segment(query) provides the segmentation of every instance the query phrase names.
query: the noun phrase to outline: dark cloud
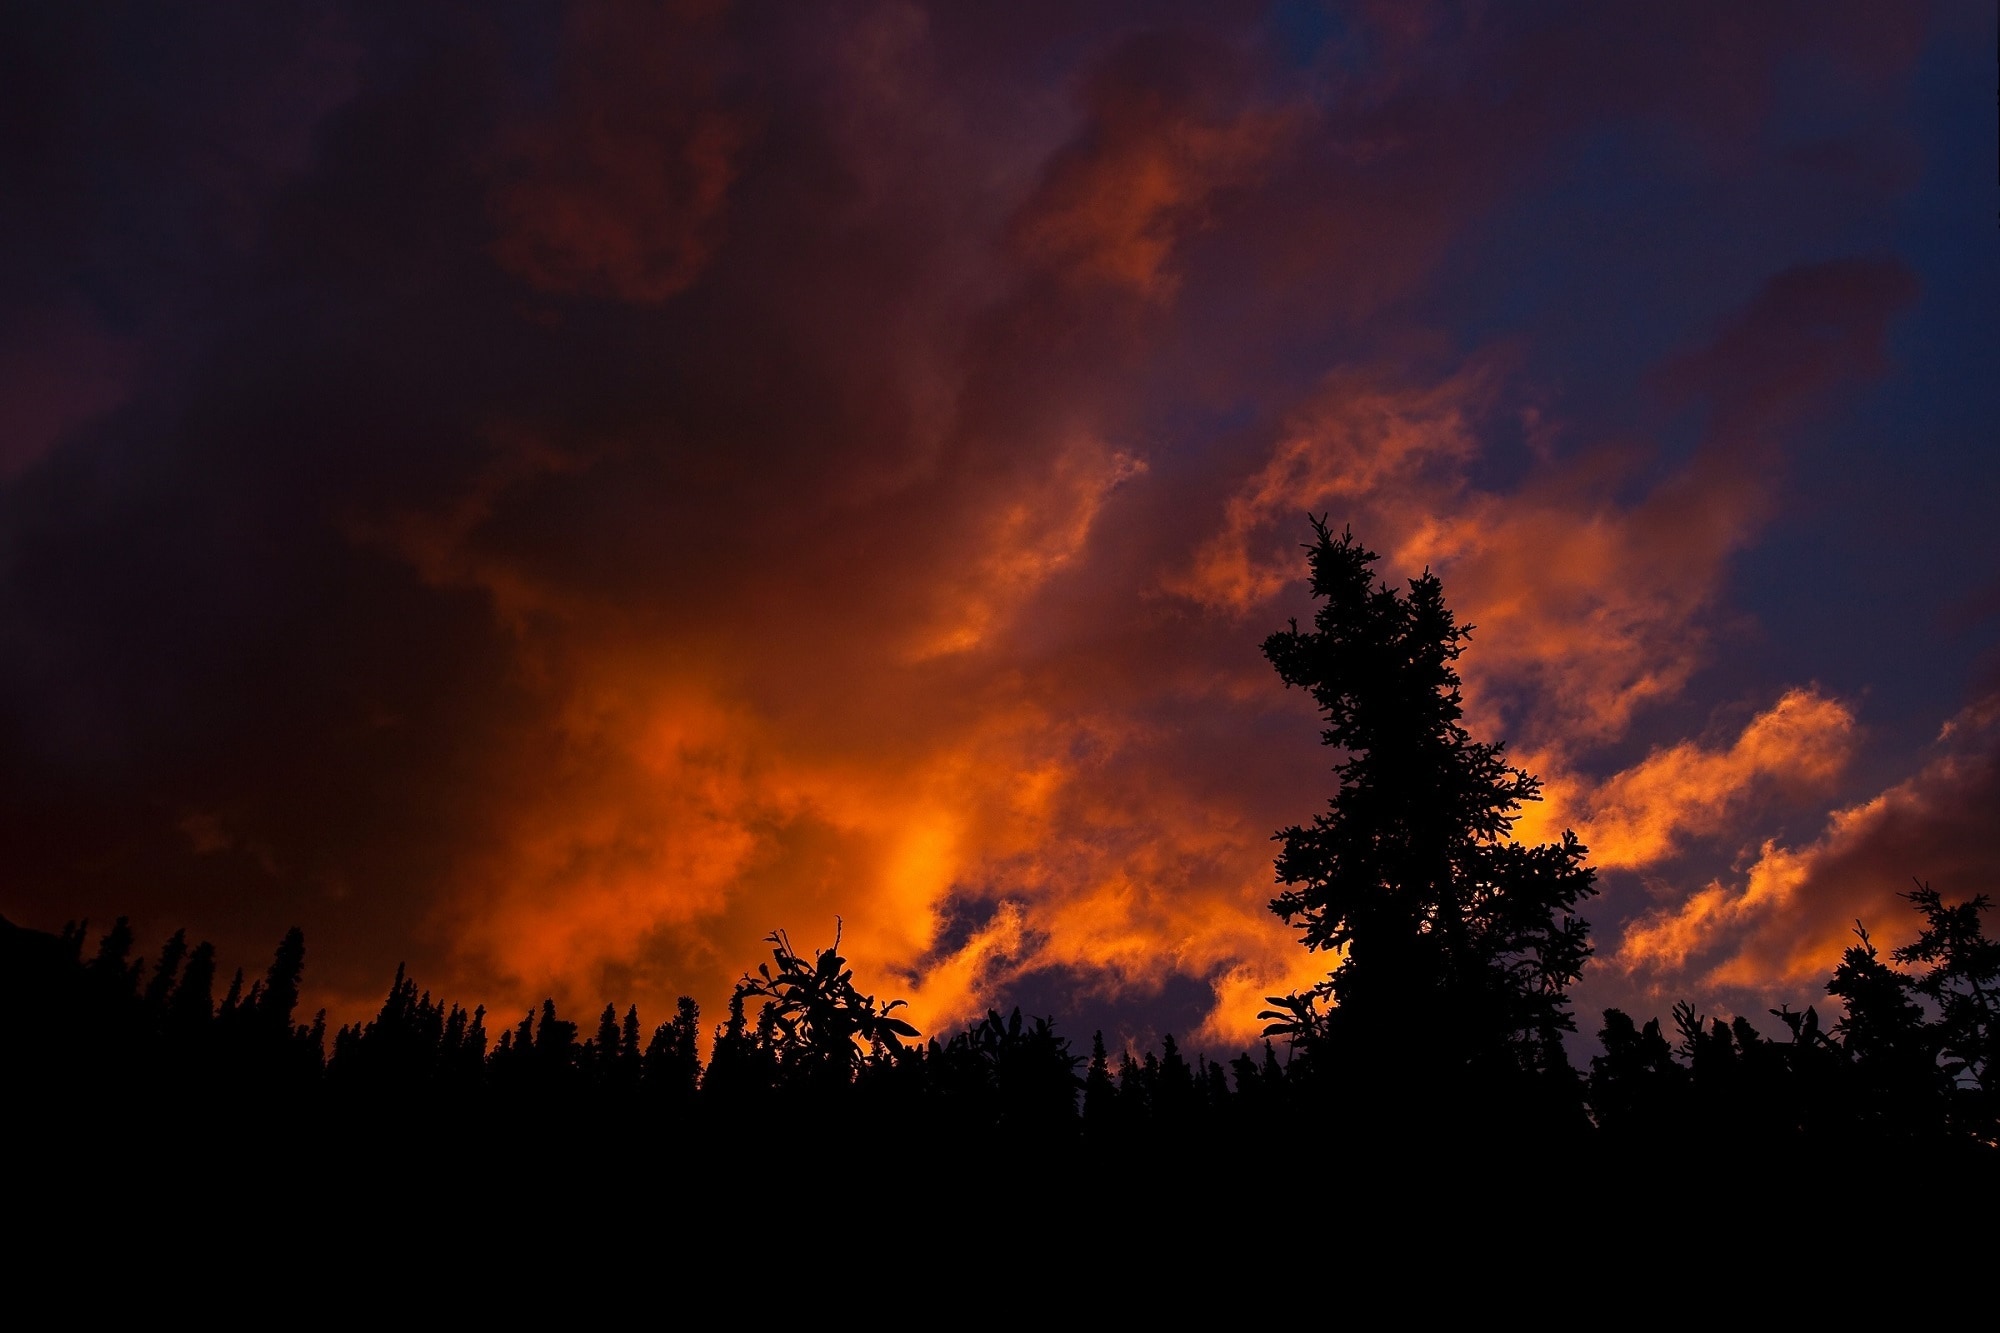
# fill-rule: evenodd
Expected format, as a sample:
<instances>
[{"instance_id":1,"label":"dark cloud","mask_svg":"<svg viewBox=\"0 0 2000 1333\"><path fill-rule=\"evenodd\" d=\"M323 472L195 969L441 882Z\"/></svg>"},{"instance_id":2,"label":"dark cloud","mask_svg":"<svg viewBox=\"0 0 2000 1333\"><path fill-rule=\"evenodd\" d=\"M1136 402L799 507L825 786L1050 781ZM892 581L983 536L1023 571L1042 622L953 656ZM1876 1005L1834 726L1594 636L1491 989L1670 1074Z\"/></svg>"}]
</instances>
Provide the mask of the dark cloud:
<instances>
[{"instance_id":1,"label":"dark cloud","mask_svg":"<svg viewBox=\"0 0 2000 1333\"><path fill-rule=\"evenodd\" d=\"M1756 443L1750 433L1768 424L1768 417L1827 387L1881 374L1887 368L1884 347L1889 319L1916 299L1919 284L1912 270L1894 258L1838 260L1789 269L1772 277L1749 308L1733 319L1711 344L1673 363L1661 378L1671 392L1707 394L1718 419L1714 429L1744 445Z\"/></svg>"}]
</instances>

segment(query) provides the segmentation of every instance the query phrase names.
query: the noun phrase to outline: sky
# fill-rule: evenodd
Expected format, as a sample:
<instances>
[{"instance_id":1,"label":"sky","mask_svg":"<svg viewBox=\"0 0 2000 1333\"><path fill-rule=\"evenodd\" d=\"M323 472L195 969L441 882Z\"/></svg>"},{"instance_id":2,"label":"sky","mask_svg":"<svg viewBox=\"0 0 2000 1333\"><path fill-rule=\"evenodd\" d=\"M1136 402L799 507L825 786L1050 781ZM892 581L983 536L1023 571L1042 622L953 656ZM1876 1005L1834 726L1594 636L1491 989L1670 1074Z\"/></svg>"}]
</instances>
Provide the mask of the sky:
<instances>
[{"instance_id":1,"label":"sky","mask_svg":"<svg viewBox=\"0 0 2000 1333\"><path fill-rule=\"evenodd\" d=\"M1543 780L1515 835L1535 843L1575 828L1599 873L1592 964L1574 994L1583 1041L1607 1004L1660 1016L1679 998L1723 1016L1815 1002L1858 917L1885 948L1913 937L1912 880L1956 899L2000 888L2000 259L1991 3L1142 4L234 3L169 6L0 4L0 914L31 927L130 916L144 948L181 926L256 973L288 926L307 933L306 1005L365 1018L400 962L436 993L509 1017L551 996L572 1016L632 1002L653 1022L689 993L711 1020L779 928L804 952L840 940L864 991L904 999L927 1034L1018 1004L1076 1038L1230 1052L1255 1038L1262 1001L1327 973L1272 913L1274 832L1322 811L1335 781L1310 700L1280 683L1259 645L1311 604L1303 580L1309 513L1354 530L1392 582L1435 570L1462 624L1468 726Z\"/></svg>"}]
</instances>

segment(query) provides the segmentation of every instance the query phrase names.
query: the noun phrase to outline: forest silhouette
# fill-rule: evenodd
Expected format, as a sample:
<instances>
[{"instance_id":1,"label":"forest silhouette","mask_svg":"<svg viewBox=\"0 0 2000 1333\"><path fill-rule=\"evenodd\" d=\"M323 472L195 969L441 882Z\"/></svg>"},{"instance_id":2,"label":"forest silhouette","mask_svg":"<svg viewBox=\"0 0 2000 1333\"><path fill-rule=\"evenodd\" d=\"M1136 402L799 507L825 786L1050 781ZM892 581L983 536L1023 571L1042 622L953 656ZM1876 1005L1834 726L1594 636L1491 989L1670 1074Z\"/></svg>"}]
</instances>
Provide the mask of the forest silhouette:
<instances>
[{"instance_id":1,"label":"forest silhouette","mask_svg":"<svg viewBox=\"0 0 2000 1333\"><path fill-rule=\"evenodd\" d=\"M52 934L0 920L0 1064L17 1138L58 1160L191 1161L255 1194L311 1157L321 1189L425 1186L461 1199L663 1191L678 1200L787 1197L796 1164L841 1162L842 1189L952 1206L1057 1179L1119 1178L1129 1206L1221 1176L1267 1202L1329 1180L1392 1191L1447 1182L1459 1200L1542 1176L1558 1201L1595 1179L1601 1201L1671 1158L1682 1187L1725 1193L1875 1169L1907 1180L1970 1172L1991 1183L2000 1151L2000 943L1985 935L1986 895L1953 902L1921 882L1903 895L1923 924L1914 942L1882 955L1863 926L1824 987L1841 1011L1830 1023L1812 1006L1772 1010L1774 1036L1676 1004L1665 1022L1605 1010L1586 1069L1569 1060L1570 993L1591 952L1579 908L1595 887L1578 839L1527 847L1509 836L1537 781L1463 728L1457 660L1469 641L1428 571L1401 591L1375 579L1374 553L1315 519L1309 561L1315 620L1271 635L1262 648L1284 683L1312 694L1337 757L1335 792L1312 822L1280 830L1273 911L1333 964L1319 986L1271 999L1264 1042L1224 1062L1186 1055L1173 1036L1140 1053L1061 1031L1055 1018L994 1010L959 1032L927 1035L857 984L839 940L808 955L778 930L715 1024L687 997L664 1020L607 1004L592 1023L546 1002L515 1020L437 998L399 968L375 1017L334 1030L298 1012L307 945L298 929L285 935L261 979L236 971L219 998L216 949L177 932L145 960L124 918L96 937L80 922Z\"/></svg>"}]
</instances>

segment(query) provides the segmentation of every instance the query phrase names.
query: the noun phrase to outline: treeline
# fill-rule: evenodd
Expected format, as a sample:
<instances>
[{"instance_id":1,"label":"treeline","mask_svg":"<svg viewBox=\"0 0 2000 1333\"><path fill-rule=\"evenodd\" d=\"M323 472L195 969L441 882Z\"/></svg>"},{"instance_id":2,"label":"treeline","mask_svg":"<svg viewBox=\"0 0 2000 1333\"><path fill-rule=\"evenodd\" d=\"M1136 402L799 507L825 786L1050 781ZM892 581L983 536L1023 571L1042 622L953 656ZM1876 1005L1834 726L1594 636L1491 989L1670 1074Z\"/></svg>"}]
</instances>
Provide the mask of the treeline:
<instances>
[{"instance_id":1,"label":"treeline","mask_svg":"<svg viewBox=\"0 0 2000 1333\"><path fill-rule=\"evenodd\" d=\"M890 1118L904 1130L997 1131L1043 1141L1218 1123L1285 1097L1289 1072L1273 1045L1237 1058L1233 1077L1200 1054L1190 1063L1170 1034L1158 1052L1108 1054L1100 1032L1086 1057L1048 1019L993 1013L953 1036L922 1040L914 1027L857 990L843 958L832 948L807 961L775 934L772 961L737 985L723 1022L705 1033L696 1001L682 996L672 1018L649 1029L635 1006L605 1006L589 1033L548 1001L494 1032L487 1011L437 999L400 968L374 1018L329 1033L323 1011L302 1023L297 1013L305 955L302 932L288 933L261 981L236 973L218 1002L213 947L176 933L151 962L134 956L134 935L123 917L87 951L87 925L73 923L54 936L0 920L0 1071L26 1098L73 1110L207 1114L221 1104L480 1107L539 1113L633 1111L667 1119L702 1116L737 1123L796 1108Z\"/></svg>"},{"instance_id":2,"label":"treeline","mask_svg":"<svg viewBox=\"0 0 2000 1333\"><path fill-rule=\"evenodd\" d=\"M1330 1034L1290 1031L1224 1063L1186 1056L1171 1035L1153 1052L1109 1051L1100 1032L1084 1054L1049 1019L994 1012L959 1033L928 1039L858 987L837 946L807 959L774 934L771 960L737 985L723 1021L706 1033L696 1002L682 997L672 1018L649 1028L636 1009L606 1006L588 1032L549 1001L493 1032L486 1011L436 999L400 970L374 1018L328 1033L324 1013L299 1021L304 937L290 931L261 980L236 973L218 1001L214 948L176 933L151 961L135 958L131 928L122 918L88 950L84 925L53 935L0 923L0 1071L18 1099L75 1115L211 1119L219 1108L256 1105L275 1118L316 1109L440 1108L512 1121L619 1116L658 1126L686 1123L759 1135L776 1124L883 1127L909 1140L1108 1148L1259 1141L1314 1125L1367 1123L1472 1145L1503 1140L1634 1147L1691 1139L1755 1150L1830 1144L1991 1147L2000 1139L2000 945L1984 934L1985 896L1952 905L1922 886L1907 896L1925 923L1916 941L1885 958L1862 931L1825 986L1844 1012L1829 1024L1813 1008L1773 1010L1782 1035L1771 1039L1740 1015L1727 1023L1675 1005L1668 1028L1609 1009L1586 1073L1567 1064L1506 1076L1448 1065L1451 1035L1407 1031L1404 1084L1384 1087L1379 1066L1365 1077Z\"/></svg>"},{"instance_id":3,"label":"treeline","mask_svg":"<svg viewBox=\"0 0 2000 1333\"><path fill-rule=\"evenodd\" d=\"M1581 907L1597 890L1576 835L1532 847L1510 836L1539 782L1465 729L1457 661L1469 641L1429 572L1397 590L1373 576L1374 553L1317 518L1308 552L1314 619L1267 637L1263 650L1284 682L1315 699L1337 782L1321 814L1279 832L1274 913L1333 964L1323 982L1272 1000L1263 1044L1220 1065L1165 1038L1157 1052L1081 1050L1049 1019L994 1012L960 1033L925 1035L857 985L836 944L807 958L774 933L770 960L742 978L712 1032L690 999L657 1026L607 1005L591 1028L547 1002L514 1022L435 998L400 971L374 1019L332 1032L297 1015L305 947L292 931L260 981L237 974L217 1001L215 952L178 934L147 964L122 921L87 950L86 930L0 930L0 1077L53 1141L126 1143L150 1134L155 1156L242 1161L461 1171L459 1187L491 1199L586 1180L594 1200L637 1199L630 1173L648 1171L656 1194L803 1160L829 1181L878 1184L897 1209L912 1178L960 1198L969 1172L990 1192L1045 1186L1075 1168L1117 1179L1123 1217L1175 1219L1226 1182L1233 1207L1289 1208L1288 1190L1372 1180L1399 1198L1521 1199L1559 1210L1590 1180L1612 1200L1633 1181L1771 1192L1773 1163L1794 1165L1808 1186L1841 1185L1861 1160L1888 1164L1906 1184L2000 1161L2000 946L1985 935L1986 897L1951 904L1924 885L1906 896L1923 921L1917 940L1884 958L1863 932L1825 984L1841 1016L1780 1008L1774 1040L1741 1016L1725 1022L1676 1005L1670 1028L1609 1010L1587 1071L1572 1064L1569 995L1593 952ZM782 1232L832 1205L774 1178L778 1212L750 1222Z\"/></svg>"},{"instance_id":4,"label":"treeline","mask_svg":"<svg viewBox=\"0 0 2000 1333\"><path fill-rule=\"evenodd\" d=\"M1985 895L1948 905L1934 889L1921 885L1905 896L1925 921L1917 940L1884 959L1862 925L1824 989L1843 1005L1843 1017L1826 1025L1815 1008L1771 1010L1785 1034L1769 1040L1744 1017L1706 1020L1684 1001L1671 1011L1678 1041L1670 1045L1657 1019L1641 1025L1619 1010L1608 1010L1599 1036L1605 1052L1591 1059L1587 1102L1595 1124L1607 1134L1640 1139L1693 1131L1719 1136L1867 1137L1880 1141L1958 1141L2000 1147L2000 943L1984 935ZM1892 963L1921 965L1921 972L1903 971Z\"/></svg>"}]
</instances>

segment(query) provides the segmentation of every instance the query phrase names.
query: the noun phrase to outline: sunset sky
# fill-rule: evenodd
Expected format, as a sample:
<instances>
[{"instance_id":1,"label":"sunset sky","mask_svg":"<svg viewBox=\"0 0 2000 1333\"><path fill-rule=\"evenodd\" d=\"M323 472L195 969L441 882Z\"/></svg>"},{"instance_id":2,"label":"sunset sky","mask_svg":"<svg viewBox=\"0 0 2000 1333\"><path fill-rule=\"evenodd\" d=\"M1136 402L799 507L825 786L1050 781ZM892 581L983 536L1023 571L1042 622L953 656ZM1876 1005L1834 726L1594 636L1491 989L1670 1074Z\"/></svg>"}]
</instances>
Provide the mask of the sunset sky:
<instances>
[{"instance_id":1,"label":"sunset sky","mask_svg":"<svg viewBox=\"0 0 2000 1333\"><path fill-rule=\"evenodd\" d=\"M1992 3L1035 4L245 3L0 6L0 914L38 928L130 914L146 950L180 925L255 972L290 924L308 937L307 1006L365 1017L402 960L428 988L511 1019L547 995L587 1018L611 1000L657 1022L688 992L711 1021L774 927L805 948L843 937L864 989L905 998L926 1033L1017 1002L1074 1037L1235 1050L1267 996L1325 975L1271 912L1273 831L1323 810L1333 780L1310 700L1281 684L1258 645L1309 604L1302 581L1308 512L1351 526L1395 580L1432 568L1474 639L1463 661L1470 728L1545 780L1517 835L1581 834L1600 872L1595 959L1575 998L1586 1038L1607 1003L1661 1016L1678 997L1725 1015L1814 1002L1858 915L1886 945L1909 938L1912 876L1955 898L2000 890L2000 291Z\"/></svg>"}]
</instances>

